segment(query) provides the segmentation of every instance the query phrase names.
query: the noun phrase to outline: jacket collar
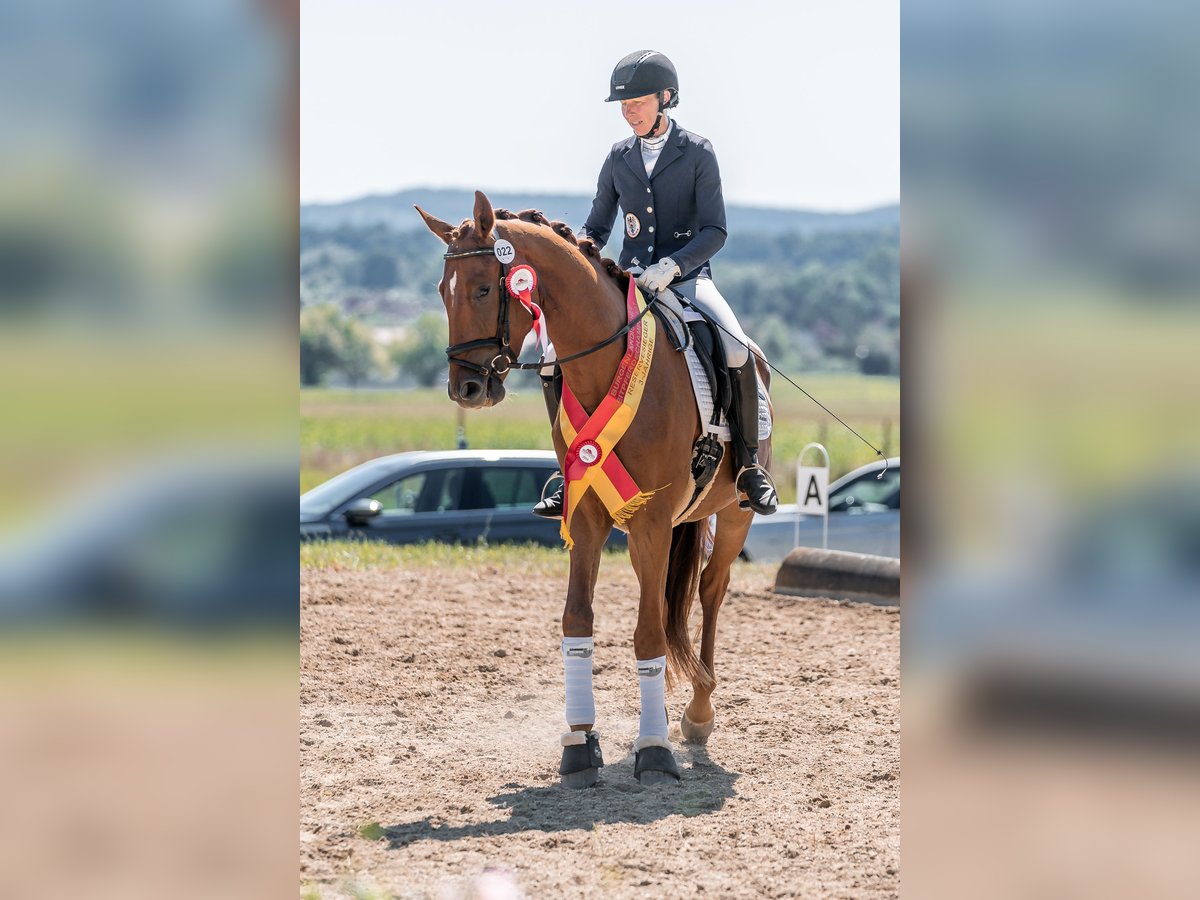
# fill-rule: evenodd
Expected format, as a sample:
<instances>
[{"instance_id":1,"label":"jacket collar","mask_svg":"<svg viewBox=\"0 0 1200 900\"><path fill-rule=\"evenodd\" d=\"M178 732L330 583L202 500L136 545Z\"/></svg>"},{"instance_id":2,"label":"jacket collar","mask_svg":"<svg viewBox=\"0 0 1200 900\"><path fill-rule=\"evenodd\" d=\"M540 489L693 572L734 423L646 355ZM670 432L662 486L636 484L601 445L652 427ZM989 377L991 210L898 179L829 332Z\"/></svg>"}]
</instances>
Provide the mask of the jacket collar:
<instances>
[{"instance_id":1,"label":"jacket collar","mask_svg":"<svg viewBox=\"0 0 1200 900\"><path fill-rule=\"evenodd\" d=\"M635 136L628 139L627 145L621 154L626 163L646 186L650 186L650 180L656 177L668 166L683 155L683 146L686 141L686 133L677 122L672 120L671 132L660 154L651 176L646 175L644 163L642 159L639 139Z\"/></svg>"},{"instance_id":2,"label":"jacket collar","mask_svg":"<svg viewBox=\"0 0 1200 900\"><path fill-rule=\"evenodd\" d=\"M627 145L621 154L625 162L643 184L648 187L650 183L645 171L645 167L641 155L639 139L635 136L630 138Z\"/></svg>"},{"instance_id":3,"label":"jacket collar","mask_svg":"<svg viewBox=\"0 0 1200 900\"><path fill-rule=\"evenodd\" d=\"M655 178L676 160L683 156L683 147L686 140L685 134L678 124L674 123L672 127L672 132L666 144L663 148L653 170L651 178Z\"/></svg>"}]
</instances>

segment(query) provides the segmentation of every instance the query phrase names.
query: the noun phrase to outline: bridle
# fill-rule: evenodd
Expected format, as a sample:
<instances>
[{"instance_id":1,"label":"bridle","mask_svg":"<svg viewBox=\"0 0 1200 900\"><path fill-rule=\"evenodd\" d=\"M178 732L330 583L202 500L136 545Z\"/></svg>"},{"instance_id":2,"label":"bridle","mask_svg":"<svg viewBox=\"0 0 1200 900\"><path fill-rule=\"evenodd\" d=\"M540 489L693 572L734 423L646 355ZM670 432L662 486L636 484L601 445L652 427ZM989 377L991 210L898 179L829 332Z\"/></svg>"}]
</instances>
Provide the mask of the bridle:
<instances>
[{"instance_id":1,"label":"bridle","mask_svg":"<svg viewBox=\"0 0 1200 900\"><path fill-rule=\"evenodd\" d=\"M499 280L500 299L496 333L494 337L477 339L448 346L445 350L448 360L478 373L486 378L505 375L511 368L533 368L537 364L520 364L510 345L510 330L509 307L511 296L507 286L508 265L501 263L501 276ZM492 346L498 347L499 351L488 364L482 365L454 354ZM450 260L479 256L495 256L494 247L488 247L454 253L448 252L443 255L443 259ZM503 362L503 367L496 366L498 361Z\"/></svg>"},{"instance_id":2,"label":"bridle","mask_svg":"<svg viewBox=\"0 0 1200 900\"><path fill-rule=\"evenodd\" d=\"M583 357L599 350L627 334L651 309L657 301L657 297L647 297L644 309L632 320L606 339L580 352L550 361L540 358L537 362L521 363L517 353L513 351L510 342L510 329L509 306L512 297L507 284L509 266L496 258L502 269L499 281L500 299L495 336L462 342L448 346L445 350L449 362L458 364L487 378L494 376L501 377L512 369L526 370L557 366ZM499 351L486 365L455 355L480 348L496 346ZM445 253L442 258L449 260L480 256L496 256L493 245L472 250Z\"/></svg>"}]
</instances>

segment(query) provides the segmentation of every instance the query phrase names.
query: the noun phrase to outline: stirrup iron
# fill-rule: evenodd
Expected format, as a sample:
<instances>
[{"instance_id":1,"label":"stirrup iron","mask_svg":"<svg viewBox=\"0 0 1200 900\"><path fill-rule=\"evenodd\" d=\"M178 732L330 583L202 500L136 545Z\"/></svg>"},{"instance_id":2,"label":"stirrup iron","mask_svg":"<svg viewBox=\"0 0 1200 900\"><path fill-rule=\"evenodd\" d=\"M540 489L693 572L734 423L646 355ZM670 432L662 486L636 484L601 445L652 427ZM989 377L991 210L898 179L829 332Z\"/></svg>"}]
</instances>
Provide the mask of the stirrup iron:
<instances>
[{"instance_id":1,"label":"stirrup iron","mask_svg":"<svg viewBox=\"0 0 1200 900\"><path fill-rule=\"evenodd\" d=\"M770 515L777 511L778 503L778 495L772 478L767 470L759 463L753 462L739 470L734 478L735 489L746 494L746 499L739 501L740 508L754 510L757 514ZM740 486L744 473L755 471L761 474L761 479L769 492L765 497L761 494L757 497L752 497L748 491L744 491Z\"/></svg>"}]
</instances>

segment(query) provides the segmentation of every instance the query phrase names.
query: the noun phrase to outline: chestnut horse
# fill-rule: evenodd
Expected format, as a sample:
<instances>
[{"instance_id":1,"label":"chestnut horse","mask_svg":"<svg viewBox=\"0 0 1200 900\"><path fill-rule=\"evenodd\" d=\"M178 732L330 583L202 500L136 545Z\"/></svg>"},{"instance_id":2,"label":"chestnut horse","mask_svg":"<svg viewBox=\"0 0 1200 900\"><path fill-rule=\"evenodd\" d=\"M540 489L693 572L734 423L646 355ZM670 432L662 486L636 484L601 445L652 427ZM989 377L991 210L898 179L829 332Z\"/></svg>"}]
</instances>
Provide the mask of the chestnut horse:
<instances>
[{"instance_id":1,"label":"chestnut horse","mask_svg":"<svg viewBox=\"0 0 1200 900\"><path fill-rule=\"evenodd\" d=\"M718 611L728 588L731 566L741 551L754 514L740 506L728 447L710 489L698 506L682 517L694 496L691 466L693 446L702 433L684 356L662 338L656 341L639 410L614 450L639 487L657 491L625 524L631 560L641 587L633 642L643 694L635 773L641 783L676 782L680 778L668 739L661 676L687 677L694 693L680 720L684 739L703 743L713 730L714 649ZM439 290L449 316L449 396L463 408L481 408L499 403L505 396L504 378L533 324L532 314L503 286L505 267L492 250L497 239L508 241L515 250L515 263L531 265L538 279L532 298L540 307L566 383L589 415L607 394L627 345L624 338L604 343L627 324L626 293L629 275L600 255L592 240L575 238L569 227L530 209L517 215L493 208L484 194L477 191L473 217L455 227L416 208L431 231L448 246ZM614 522L603 502L590 489L577 498L571 526L570 573L562 624L569 733L563 734L562 782L576 788L594 783L601 758L591 688L594 590L603 547ZM703 612L700 652L697 657L687 623L697 587ZM567 448L556 420L552 436L560 463L564 465ZM716 527L707 563L704 556L707 522L715 513ZM762 440L759 453L764 466L770 465L770 440ZM769 385L769 374L756 347L761 384Z\"/></svg>"}]
</instances>

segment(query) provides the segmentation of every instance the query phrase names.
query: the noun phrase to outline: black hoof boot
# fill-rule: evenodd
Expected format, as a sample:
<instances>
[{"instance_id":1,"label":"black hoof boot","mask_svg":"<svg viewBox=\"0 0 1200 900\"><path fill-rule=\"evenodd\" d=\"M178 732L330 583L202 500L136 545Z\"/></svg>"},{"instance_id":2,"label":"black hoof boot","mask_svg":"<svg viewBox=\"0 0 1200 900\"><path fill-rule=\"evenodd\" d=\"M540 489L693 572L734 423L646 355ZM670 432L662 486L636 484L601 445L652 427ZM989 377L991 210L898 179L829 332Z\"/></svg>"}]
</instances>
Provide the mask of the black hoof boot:
<instances>
[{"instance_id":1,"label":"black hoof boot","mask_svg":"<svg viewBox=\"0 0 1200 900\"><path fill-rule=\"evenodd\" d=\"M561 519L563 515L563 491L560 487L557 491L541 501L532 508L533 514L542 517L550 519Z\"/></svg>"},{"instance_id":2,"label":"black hoof boot","mask_svg":"<svg viewBox=\"0 0 1200 900\"><path fill-rule=\"evenodd\" d=\"M579 789L593 786L598 781L598 769L604 765L597 731L587 732L569 732L563 736L562 741L564 745L559 771L562 786L573 789Z\"/></svg>"},{"instance_id":3,"label":"black hoof boot","mask_svg":"<svg viewBox=\"0 0 1200 900\"><path fill-rule=\"evenodd\" d=\"M680 781L680 773L672 752L667 748L659 746L648 746L636 751L635 760L635 776L640 784L647 786L666 783L676 783Z\"/></svg>"}]
</instances>

